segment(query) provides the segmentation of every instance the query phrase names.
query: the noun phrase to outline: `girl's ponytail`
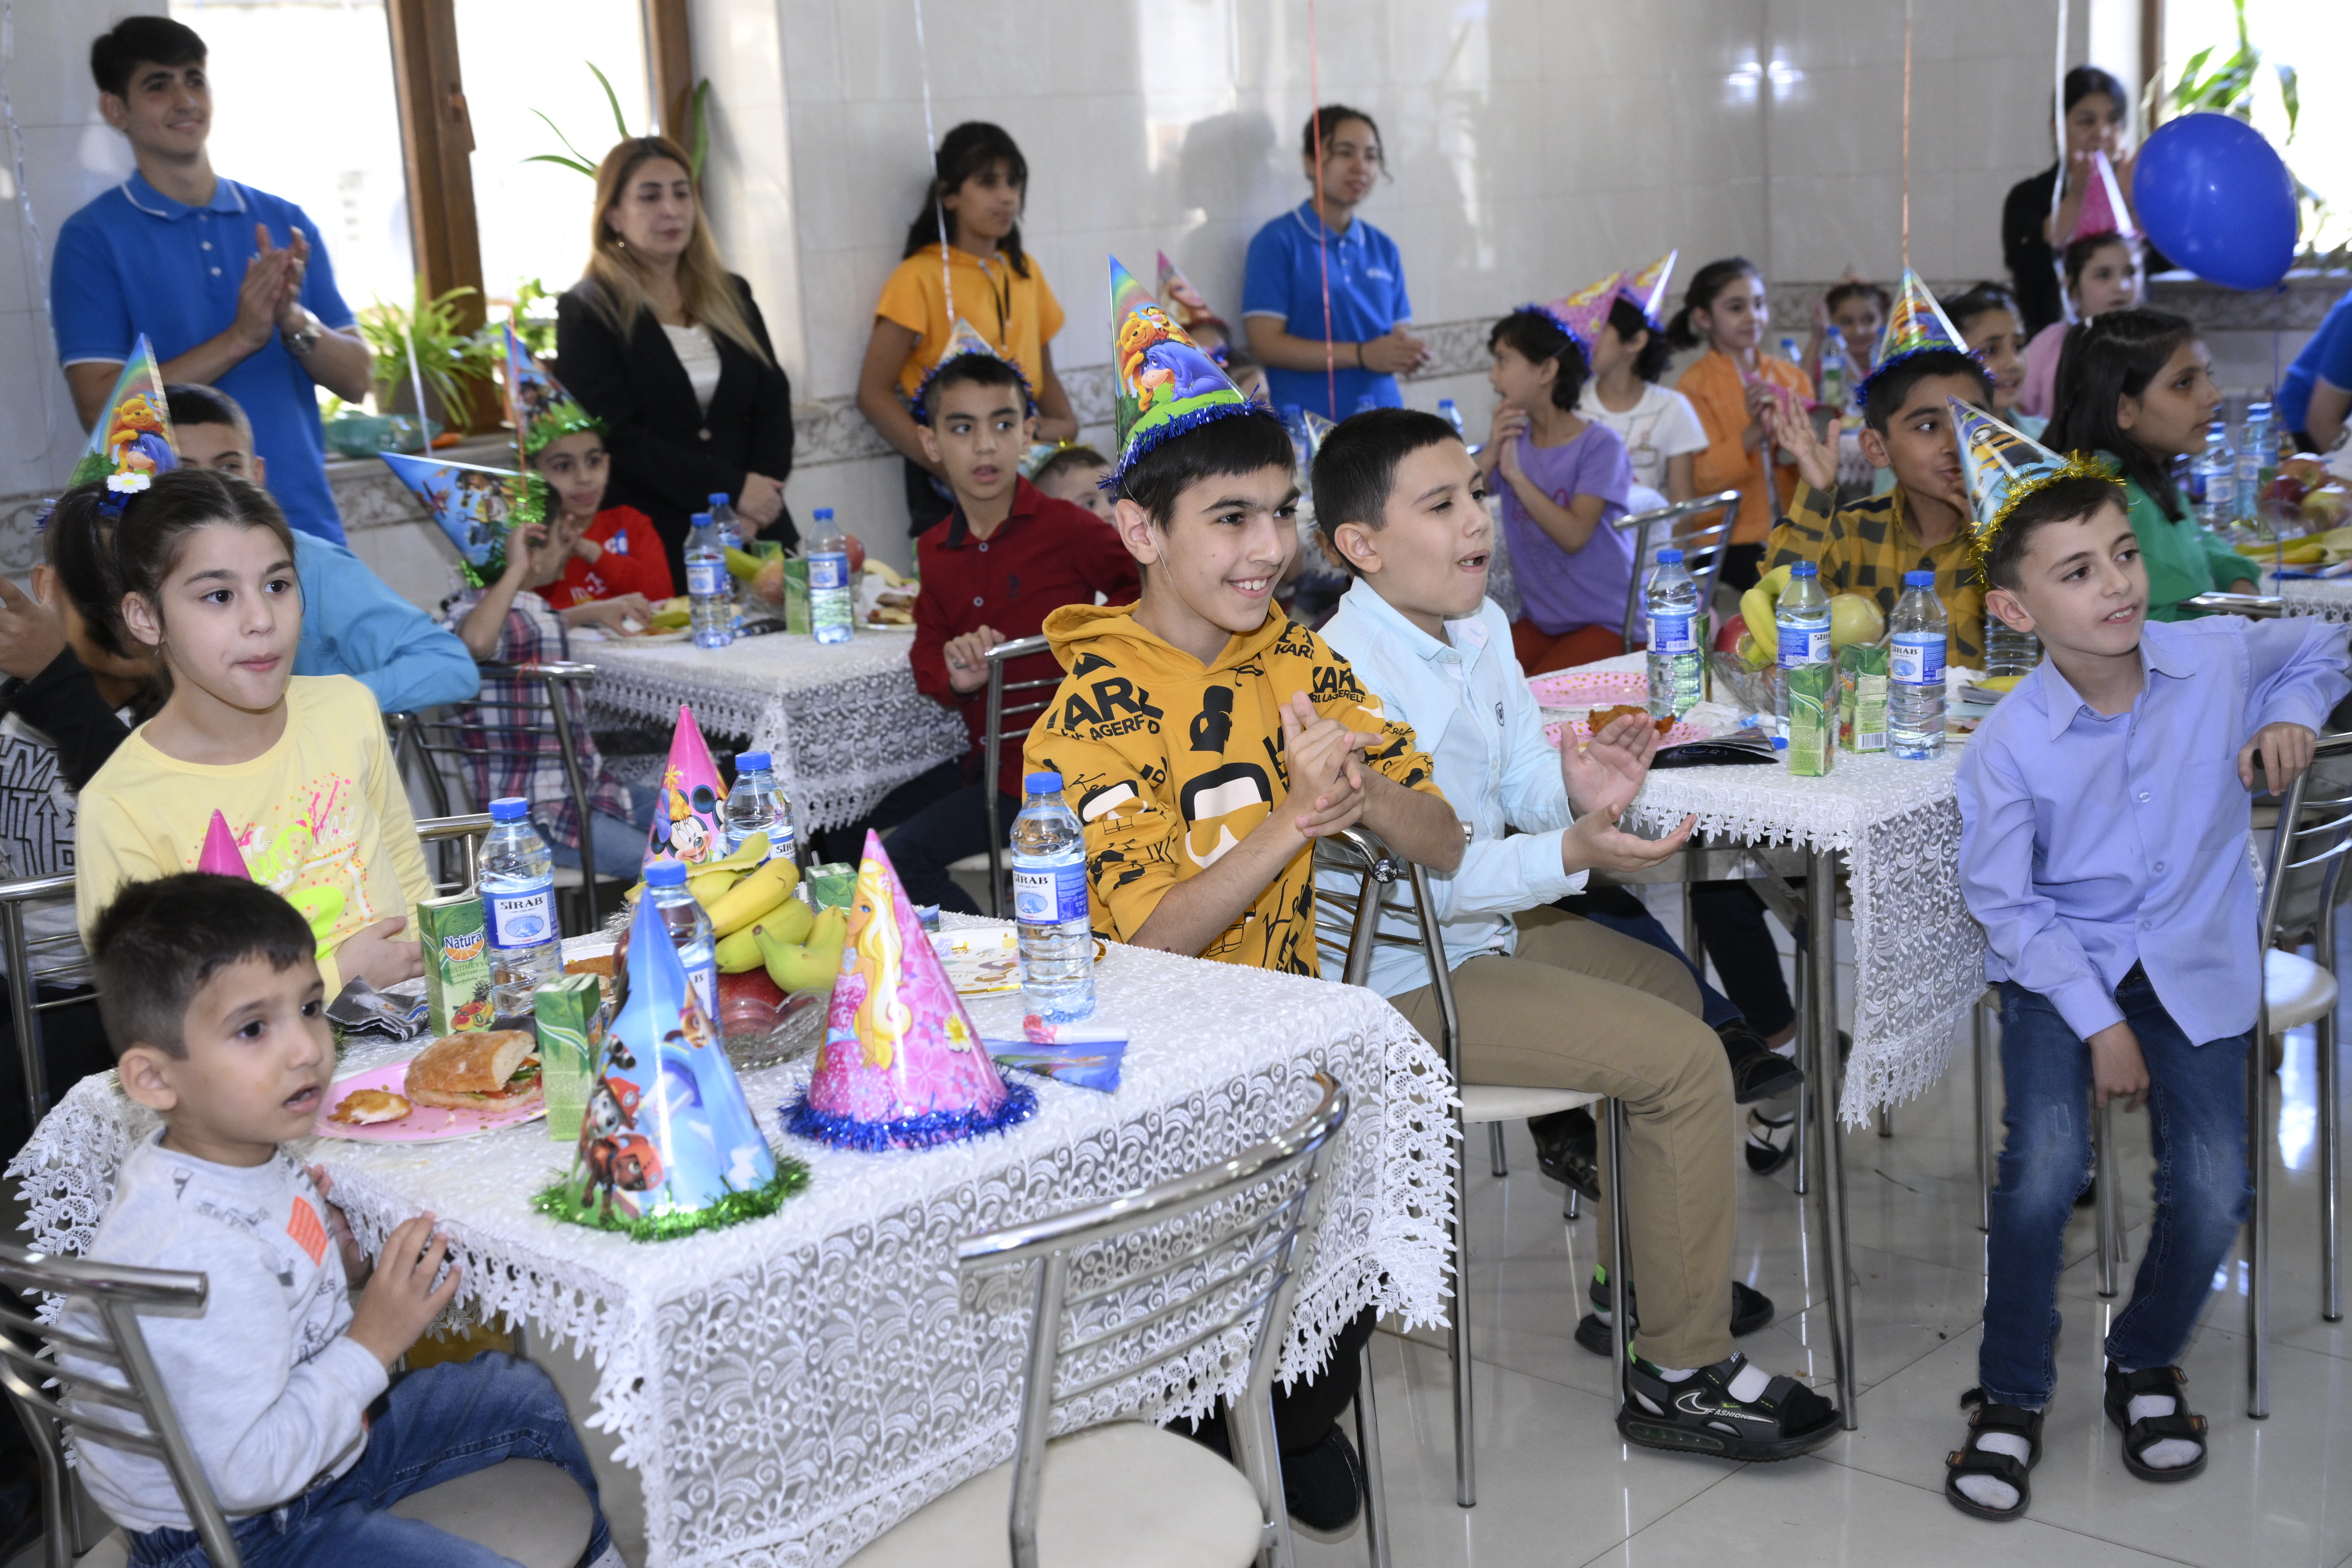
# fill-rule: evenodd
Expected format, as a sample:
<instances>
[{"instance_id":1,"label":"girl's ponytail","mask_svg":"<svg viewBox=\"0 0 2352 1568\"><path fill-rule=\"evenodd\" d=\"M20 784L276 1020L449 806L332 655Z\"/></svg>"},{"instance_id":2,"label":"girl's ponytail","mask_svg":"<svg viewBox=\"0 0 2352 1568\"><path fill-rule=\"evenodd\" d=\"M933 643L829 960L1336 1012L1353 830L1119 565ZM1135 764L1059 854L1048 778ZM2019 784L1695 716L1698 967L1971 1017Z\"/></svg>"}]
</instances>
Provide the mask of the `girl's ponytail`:
<instances>
[{"instance_id":1,"label":"girl's ponytail","mask_svg":"<svg viewBox=\"0 0 2352 1568\"><path fill-rule=\"evenodd\" d=\"M1700 268L1693 277L1683 305L1664 328L1667 340L1675 349L1685 351L1707 345L1708 341L1695 326L1691 319L1696 310L1711 310L1717 299L1733 281L1747 276L1762 276L1751 262L1741 257L1730 257L1712 261Z\"/></svg>"},{"instance_id":2,"label":"girl's ponytail","mask_svg":"<svg viewBox=\"0 0 2352 1568\"><path fill-rule=\"evenodd\" d=\"M1701 341L1691 324L1691 307L1685 304L1670 318L1664 330L1665 340L1673 349L1685 351L1701 346Z\"/></svg>"}]
</instances>

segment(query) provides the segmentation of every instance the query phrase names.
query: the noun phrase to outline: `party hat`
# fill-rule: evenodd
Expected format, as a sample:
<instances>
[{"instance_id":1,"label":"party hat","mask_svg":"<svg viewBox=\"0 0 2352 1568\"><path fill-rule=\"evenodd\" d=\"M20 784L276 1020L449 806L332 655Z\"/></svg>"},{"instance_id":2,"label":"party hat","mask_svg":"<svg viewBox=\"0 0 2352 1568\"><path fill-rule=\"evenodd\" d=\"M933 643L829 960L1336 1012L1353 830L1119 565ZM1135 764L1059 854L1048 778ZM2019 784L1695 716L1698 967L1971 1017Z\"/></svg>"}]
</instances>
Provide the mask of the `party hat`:
<instances>
[{"instance_id":1,"label":"party hat","mask_svg":"<svg viewBox=\"0 0 2352 1568\"><path fill-rule=\"evenodd\" d=\"M714 759L690 708L681 702L667 763L658 789L645 859L673 858L694 866L725 855L720 816L726 795Z\"/></svg>"},{"instance_id":2,"label":"party hat","mask_svg":"<svg viewBox=\"0 0 2352 1568\"><path fill-rule=\"evenodd\" d=\"M223 813L216 808L212 815L195 868L196 871L228 876L250 880L250 873Z\"/></svg>"},{"instance_id":3,"label":"party hat","mask_svg":"<svg viewBox=\"0 0 2352 1568\"><path fill-rule=\"evenodd\" d=\"M78 459L69 481L73 486L105 480L118 498L145 489L152 475L178 467L161 371L146 335L140 334L95 424L84 454Z\"/></svg>"},{"instance_id":4,"label":"party hat","mask_svg":"<svg viewBox=\"0 0 2352 1568\"><path fill-rule=\"evenodd\" d=\"M1212 326L1230 337L1230 327L1207 304L1205 300L1164 252L1158 253L1159 284L1159 301L1175 321L1189 333L1202 326Z\"/></svg>"},{"instance_id":5,"label":"party hat","mask_svg":"<svg viewBox=\"0 0 2352 1568\"><path fill-rule=\"evenodd\" d=\"M2104 460L2085 454L2059 455L1984 411L1948 395L1948 405L1974 512L1969 548L1980 572L1992 542L2018 503L2027 496L2060 479L2088 477L2116 479L2116 470Z\"/></svg>"},{"instance_id":6,"label":"party hat","mask_svg":"<svg viewBox=\"0 0 2352 1568\"><path fill-rule=\"evenodd\" d=\"M1114 335L1116 427L1120 447L1113 479L1123 481L1135 464L1160 442L1218 418L1266 412L1246 401L1237 387L1115 256L1109 259L1111 310Z\"/></svg>"},{"instance_id":7,"label":"party hat","mask_svg":"<svg viewBox=\"0 0 2352 1568\"><path fill-rule=\"evenodd\" d=\"M1601 280L1548 304L1528 307L1550 318L1577 342L1589 360L1597 341L1599 328L1605 320L1623 281L1623 273L1613 273Z\"/></svg>"},{"instance_id":8,"label":"party hat","mask_svg":"<svg viewBox=\"0 0 2352 1568\"><path fill-rule=\"evenodd\" d=\"M654 898L638 899L629 931L624 998L604 1037L604 1053L581 1124L578 1152L567 1179L540 1194L533 1206L554 1217L656 1240L771 1214L808 1179L804 1165L774 1157L761 1134L717 1031L688 979Z\"/></svg>"},{"instance_id":9,"label":"party hat","mask_svg":"<svg viewBox=\"0 0 2352 1568\"><path fill-rule=\"evenodd\" d=\"M1963 339L1915 269L1906 268L1879 347L1877 363L1858 389L1861 399L1866 400L1870 384L1893 364L1914 354L1937 350L1970 354Z\"/></svg>"},{"instance_id":10,"label":"party hat","mask_svg":"<svg viewBox=\"0 0 2352 1568\"><path fill-rule=\"evenodd\" d=\"M1637 272L1626 277L1618 291L1639 310L1653 330L1663 330L1664 317L1664 306L1679 251L1674 248Z\"/></svg>"},{"instance_id":11,"label":"party hat","mask_svg":"<svg viewBox=\"0 0 2352 1568\"><path fill-rule=\"evenodd\" d=\"M930 422L926 402L932 384L940 372L954 360L968 354L980 354L1004 360L1020 378L1027 410L1035 413L1034 395L1027 377L1016 362L999 353L965 318L959 316L939 357L927 371L911 401L911 411L919 425Z\"/></svg>"},{"instance_id":12,"label":"party hat","mask_svg":"<svg viewBox=\"0 0 2352 1568\"><path fill-rule=\"evenodd\" d=\"M847 942L831 995L826 1033L809 1087L783 1113L787 1131L838 1146L871 1151L929 1146L1008 1127L1028 1118L1036 1108L1034 1090L1002 1079L904 891L877 835L868 831L851 909Z\"/></svg>"},{"instance_id":13,"label":"party hat","mask_svg":"<svg viewBox=\"0 0 2352 1568\"><path fill-rule=\"evenodd\" d=\"M507 568L506 541L510 531L542 521L547 514L547 486L538 476L386 451L377 454L415 495L457 550L464 573L470 584L483 586L496 581Z\"/></svg>"},{"instance_id":14,"label":"party hat","mask_svg":"<svg viewBox=\"0 0 2352 1568\"><path fill-rule=\"evenodd\" d=\"M1301 411L1301 420L1307 434L1307 460L1311 464L1325 437L1336 427L1336 422L1311 409Z\"/></svg>"},{"instance_id":15,"label":"party hat","mask_svg":"<svg viewBox=\"0 0 2352 1568\"><path fill-rule=\"evenodd\" d=\"M2122 194L2112 166L2104 152L2093 152L2089 180L2075 225L2066 238L2066 246L2090 237L2112 234L2125 239L2137 238L2140 235Z\"/></svg>"},{"instance_id":16,"label":"party hat","mask_svg":"<svg viewBox=\"0 0 2352 1568\"><path fill-rule=\"evenodd\" d=\"M509 323L504 329L505 343L504 379L508 415L515 431L519 458L525 462L554 440L584 430L603 431L603 423L592 415L541 365Z\"/></svg>"}]
</instances>

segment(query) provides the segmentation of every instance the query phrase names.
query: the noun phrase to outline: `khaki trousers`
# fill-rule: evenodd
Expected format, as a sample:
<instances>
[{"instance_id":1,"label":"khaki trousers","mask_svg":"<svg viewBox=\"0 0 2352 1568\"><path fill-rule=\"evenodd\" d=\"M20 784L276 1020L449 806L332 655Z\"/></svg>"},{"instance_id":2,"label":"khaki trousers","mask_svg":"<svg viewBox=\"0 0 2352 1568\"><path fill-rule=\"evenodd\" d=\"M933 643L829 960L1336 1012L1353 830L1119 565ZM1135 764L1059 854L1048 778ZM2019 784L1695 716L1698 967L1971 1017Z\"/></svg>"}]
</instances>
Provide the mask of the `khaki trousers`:
<instances>
[{"instance_id":1,"label":"khaki trousers","mask_svg":"<svg viewBox=\"0 0 2352 1568\"><path fill-rule=\"evenodd\" d=\"M1735 1211L1732 1083L1721 1040L1700 1020L1698 990L1686 967L1670 954L1580 917L1542 907L1519 915L1517 955L1475 957L1453 971L1465 1080L1475 1084L1568 1089L1607 1095L1623 1102L1629 1128L1624 1157L1632 1268L1640 1307L1635 1350L1652 1363L1676 1369L1711 1365L1731 1354L1729 1283ZM1433 990L1426 986L1391 999L1429 1040L1440 1038L1439 1010ZM1603 1265L1611 1263L1605 1191L1600 1226Z\"/></svg>"}]
</instances>

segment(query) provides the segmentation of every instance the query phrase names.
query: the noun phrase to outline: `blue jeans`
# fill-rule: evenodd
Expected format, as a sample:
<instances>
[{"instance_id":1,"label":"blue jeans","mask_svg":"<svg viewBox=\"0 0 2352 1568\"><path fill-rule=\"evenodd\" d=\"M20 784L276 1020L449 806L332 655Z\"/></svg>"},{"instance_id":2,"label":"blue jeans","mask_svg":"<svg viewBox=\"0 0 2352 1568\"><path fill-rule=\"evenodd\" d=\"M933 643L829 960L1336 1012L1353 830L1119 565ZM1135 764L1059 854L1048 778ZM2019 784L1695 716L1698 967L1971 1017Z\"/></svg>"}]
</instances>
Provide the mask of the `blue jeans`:
<instances>
[{"instance_id":1,"label":"blue jeans","mask_svg":"<svg viewBox=\"0 0 2352 1568\"><path fill-rule=\"evenodd\" d=\"M597 876L635 884L640 878L658 790L646 785L634 789L632 818L625 819L598 811L592 814L591 836ZM556 844L542 823L538 825L542 838L548 842L551 860L556 866L578 869L582 859L578 847Z\"/></svg>"},{"instance_id":2,"label":"blue jeans","mask_svg":"<svg viewBox=\"0 0 2352 1568\"><path fill-rule=\"evenodd\" d=\"M2245 1080L2251 1034L2193 1044L2170 1017L2144 973L2136 966L2115 994L2145 1058L2151 1084L2147 1102L2155 1171L2156 1215L2127 1305L2114 1320L2105 1345L2110 1361L2131 1369L2175 1364L2188 1343L2216 1273L2250 1211ZM2046 997L2003 981L2001 1059L2006 1092L2006 1136L1990 1205L1987 1294L1979 1376L1990 1401L2032 1409L2047 1405L2055 1383L2056 1299L2064 1233L2090 1160L2092 1071L2089 1049Z\"/></svg>"},{"instance_id":3,"label":"blue jeans","mask_svg":"<svg viewBox=\"0 0 2352 1568\"><path fill-rule=\"evenodd\" d=\"M434 1365L397 1379L387 1395L388 1408L372 1425L366 1449L352 1469L277 1509L236 1521L231 1526L236 1544L248 1568L331 1568L363 1563L378 1568L487 1568L509 1561L424 1522L394 1516L386 1510L402 1498L512 1458L538 1459L562 1466L583 1488L594 1508L598 1492L589 1462L556 1389L541 1367L503 1353L488 1352L464 1363ZM131 1562L142 1568L199 1568L210 1562L194 1531L166 1529L129 1534ZM609 1531L598 1506L586 1561L593 1561L609 1545Z\"/></svg>"}]
</instances>

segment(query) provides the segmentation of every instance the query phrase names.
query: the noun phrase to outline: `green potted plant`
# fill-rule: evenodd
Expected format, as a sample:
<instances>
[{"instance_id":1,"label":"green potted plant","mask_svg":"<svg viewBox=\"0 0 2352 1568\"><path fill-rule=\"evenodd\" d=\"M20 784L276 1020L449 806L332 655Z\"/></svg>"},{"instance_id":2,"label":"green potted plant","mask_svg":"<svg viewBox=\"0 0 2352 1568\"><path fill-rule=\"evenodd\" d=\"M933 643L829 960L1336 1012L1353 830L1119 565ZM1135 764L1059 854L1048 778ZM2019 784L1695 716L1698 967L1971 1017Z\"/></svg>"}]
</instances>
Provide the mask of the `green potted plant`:
<instances>
[{"instance_id":1,"label":"green potted plant","mask_svg":"<svg viewBox=\"0 0 2352 1568\"><path fill-rule=\"evenodd\" d=\"M420 277L414 302L405 306L379 300L359 312L358 327L373 355L373 389L376 416L343 414L328 424L328 439L340 453L362 456L379 449L415 449L421 446L414 416L424 415L427 435L470 425L479 398L489 392L498 351L485 334L465 330L456 302L477 290L463 286L427 298ZM418 408L420 389L425 406Z\"/></svg>"}]
</instances>

